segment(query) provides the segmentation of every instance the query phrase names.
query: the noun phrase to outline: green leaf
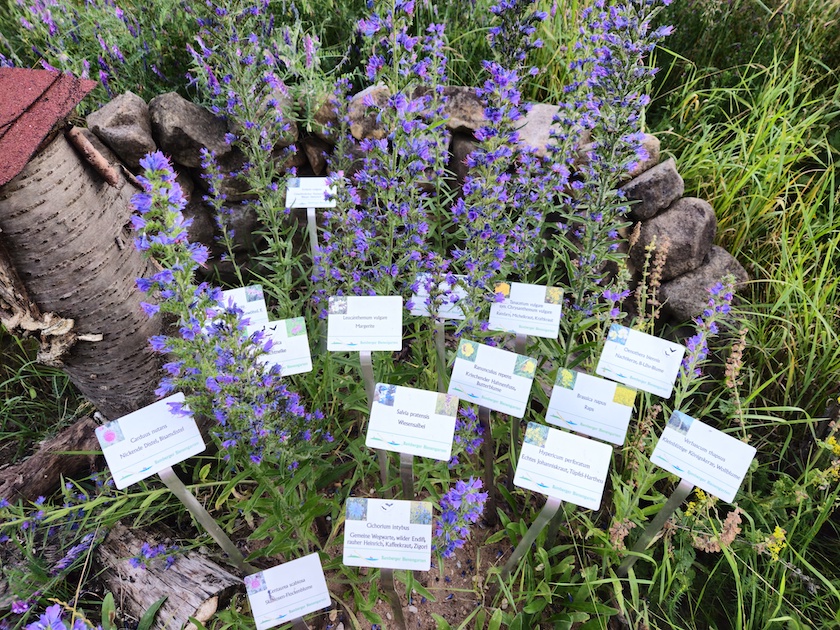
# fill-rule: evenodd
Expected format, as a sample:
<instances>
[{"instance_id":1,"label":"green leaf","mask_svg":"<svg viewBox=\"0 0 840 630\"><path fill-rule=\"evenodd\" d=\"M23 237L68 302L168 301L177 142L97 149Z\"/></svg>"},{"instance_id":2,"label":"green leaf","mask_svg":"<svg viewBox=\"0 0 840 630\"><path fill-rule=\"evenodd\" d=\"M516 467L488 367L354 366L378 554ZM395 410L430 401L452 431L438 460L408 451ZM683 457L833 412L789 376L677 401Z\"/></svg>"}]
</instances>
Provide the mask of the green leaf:
<instances>
[{"instance_id":1,"label":"green leaf","mask_svg":"<svg viewBox=\"0 0 840 630\"><path fill-rule=\"evenodd\" d=\"M531 626L526 624L526 615L522 613L518 613L513 619L509 625L507 630L526 630L526 628L530 630Z\"/></svg>"},{"instance_id":2,"label":"green leaf","mask_svg":"<svg viewBox=\"0 0 840 630\"><path fill-rule=\"evenodd\" d=\"M501 626L503 615L501 609L496 609L491 618L488 626L488 630L499 630Z\"/></svg>"},{"instance_id":3,"label":"green leaf","mask_svg":"<svg viewBox=\"0 0 840 630\"><path fill-rule=\"evenodd\" d=\"M168 596L164 596L155 602L143 615L138 623L137 630L150 630L154 621L155 616L160 608L166 600Z\"/></svg>"},{"instance_id":4,"label":"green leaf","mask_svg":"<svg viewBox=\"0 0 840 630\"><path fill-rule=\"evenodd\" d=\"M535 614L539 613L547 606L548 602L546 599L538 598L528 603L523 609L523 612L527 614Z\"/></svg>"},{"instance_id":5,"label":"green leaf","mask_svg":"<svg viewBox=\"0 0 840 630\"><path fill-rule=\"evenodd\" d=\"M435 613L432 613L432 617L435 621L437 625L436 626L437 630L451 630L451 627L447 621L441 616Z\"/></svg>"},{"instance_id":6,"label":"green leaf","mask_svg":"<svg viewBox=\"0 0 840 630\"><path fill-rule=\"evenodd\" d=\"M101 607L101 619L103 630L117 630L115 624L116 614L114 598L112 593L108 592L103 599Z\"/></svg>"}]
</instances>

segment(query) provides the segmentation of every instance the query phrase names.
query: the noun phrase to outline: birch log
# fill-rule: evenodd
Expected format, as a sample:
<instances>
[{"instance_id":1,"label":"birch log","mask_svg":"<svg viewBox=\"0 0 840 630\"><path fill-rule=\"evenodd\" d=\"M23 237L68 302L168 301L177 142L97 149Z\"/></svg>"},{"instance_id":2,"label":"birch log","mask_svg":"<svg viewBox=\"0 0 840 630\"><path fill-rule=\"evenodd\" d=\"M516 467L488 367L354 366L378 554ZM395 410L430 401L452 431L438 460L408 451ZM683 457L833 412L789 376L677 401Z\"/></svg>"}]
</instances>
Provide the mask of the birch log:
<instances>
[{"instance_id":1,"label":"birch log","mask_svg":"<svg viewBox=\"0 0 840 630\"><path fill-rule=\"evenodd\" d=\"M124 615L139 619L148 608L163 596L168 597L157 615L153 629L181 629L193 617L205 624L217 610L226 606L235 592L244 588L242 580L208 558L196 552L189 552L178 557L169 569L163 569L163 562L157 563L146 569L130 567L127 559L139 554L142 543L157 544L165 537L158 531L126 527L117 522L96 552L96 558L102 569L100 576L106 589L112 592Z\"/></svg>"}]
</instances>

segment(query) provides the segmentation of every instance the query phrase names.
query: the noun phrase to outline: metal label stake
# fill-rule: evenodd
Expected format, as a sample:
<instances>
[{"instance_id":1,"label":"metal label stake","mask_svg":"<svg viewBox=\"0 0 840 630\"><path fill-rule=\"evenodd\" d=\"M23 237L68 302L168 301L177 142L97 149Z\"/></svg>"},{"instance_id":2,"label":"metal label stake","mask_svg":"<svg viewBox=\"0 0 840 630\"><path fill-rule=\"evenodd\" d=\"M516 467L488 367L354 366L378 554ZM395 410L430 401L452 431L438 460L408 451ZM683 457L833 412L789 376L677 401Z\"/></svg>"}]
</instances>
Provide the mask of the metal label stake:
<instances>
[{"instance_id":1,"label":"metal label stake","mask_svg":"<svg viewBox=\"0 0 840 630\"><path fill-rule=\"evenodd\" d=\"M307 219L310 242L313 260L314 264L314 259L319 248L318 244L316 212L314 208L307 208Z\"/></svg>"},{"instance_id":2,"label":"metal label stake","mask_svg":"<svg viewBox=\"0 0 840 630\"><path fill-rule=\"evenodd\" d=\"M400 475L402 484L403 498L406 500L414 501L414 477L413 472L414 456L410 454L400 453Z\"/></svg>"},{"instance_id":3,"label":"metal label stake","mask_svg":"<svg viewBox=\"0 0 840 630\"><path fill-rule=\"evenodd\" d=\"M508 476L505 487L511 492L513 488L513 480L515 475L514 466L514 462L518 461L516 449L520 443L520 420L511 416L511 439L509 447ZM517 333L515 340L515 350L516 354L525 355L527 346L527 334Z\"/></svg>"},{"instance_id":4,"label":"metal label stake","mask_svg":"<svg viewBox=\"0 0 840 630\"><path fill-rule=\"evenodd\" d=\"M260 570L248 564L239 550L212 517L177 476L170 466L157 473L159 477L166 486L183 504L187 509L204 528L228 556L233 564L245 575L259 571Z\"/></svg>"},{"instance_id":5,"label":"metal label stake","mask_svg":"<svg viewBox=\"0 0 840 630\"><path fill-rule=\"evenodd\" d=\"M502 579L507 579L533 544L539 534L557 513L562 504L560 499L552 497L548 497L546 503L534 522L527 531L525 535L514 551L502 570L501 575Z\"/></svg>"},{"instance_id":6,"label":"metal label stake","mask_svg":"<svg viewBox=\"0 0 840 630\"><path fill-rule=\"evenodd\" d=\"M372 356L371 351L360 351L359 354L361 370L367 395L367 404L369 412L372 408L375 392L375 381L372 363ZM383 488L387 487L389 478L388 471L389 460L387 452L381 449L373 449L377 452L377 457L380 470L380 477ZM386 492L386 496L391 493Z\"/></svg>"},{"instance_id":7,"label":"metal label stake","mask_svg":"<svg viewBox=\"0 0 840 630\"><path fill-rule=\"evenodd\" d=\"M485 468L484 475L484 484L488 495L485 512L486 515L485 520L491 526L496 525L498 520L496 512L496 493L494 471L494 464L495 452L490 423L490 408L479 406L478 412L479 420L479 424L483 430L483 451Z\"/></svg>"},{"instance_id":8,"label":"metal label stake","mask_svg":"<svg viewBox=\"0 0 840 630\"><path fill-rule=\"evenodd\" d=\"M447 393L446 375L447 371L447 366L445 346L445 330L443 321L435 321L434 326L434 336L437 358L438 388L438 392Z\"/></svg>"},{"instance_id":9,"label":"metal label stake","mask_svg":"<svg viewBox=\"0 0 840 630\"><path fill-rule=\"evenodd\" d=\"M395 589L394 570L383 568L380 571L382 585L394 615L394 619L397 625L400 630L407 630L407 628L399 596Z\"/></svg>"},{"instance_id":10,"label":"metal label stake","mask_svg":"<svg viewBox=\"0 0 840 630\"><path fill-rule=\"evenodd\" d=\"M632 549L633 554L626 557L616 572L619 577L626 577L628 572L648 546L656 534L660 532L668 520L687 497L695 486L686 480L681 479L679 484L663 507L649 524Z\"/></svg>"}]
</instances>

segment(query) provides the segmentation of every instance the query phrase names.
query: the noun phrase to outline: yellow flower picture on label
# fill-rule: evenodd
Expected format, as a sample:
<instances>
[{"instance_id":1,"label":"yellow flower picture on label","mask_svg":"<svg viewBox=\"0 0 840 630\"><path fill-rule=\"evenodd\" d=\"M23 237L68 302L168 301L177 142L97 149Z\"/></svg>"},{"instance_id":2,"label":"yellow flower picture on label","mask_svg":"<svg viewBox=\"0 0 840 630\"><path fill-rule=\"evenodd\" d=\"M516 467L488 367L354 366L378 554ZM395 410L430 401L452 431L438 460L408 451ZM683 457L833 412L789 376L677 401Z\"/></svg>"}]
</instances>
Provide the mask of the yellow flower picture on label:
<instances>
[{"instance_id":1,"label":"yellow flower picture on label","mask_svg":"<svg viewBox=\"0 0 840 630\"><path fill-rule=\"evenodd\" d=\"M633 407L635 400L636 390L620 385L616 385L615 394L614 392L613 402L624 406Z\"/></svg>"},{"instance_id":2,"label":"yellow flower picture on label","mask_svg":"<svg viewBox=\"0 0 840 630\"><path fill-rule=\"evenodd\" d=\"M502 283L497 283L494 288L494 293L503 295L506 299L510 297L510 293L511 287L509 283L504 282Z\"/></svg>"},{"instance_id":3,"label":"yellow flower picture on label","mask_svg":"<svg viewBox=\"0 0 840 630\"><path fill-rule=\"evenodd\" d=\"M562 303L563 295L562 289L555 287L547 287L546 293L544 302L550 304L558 305Z\"/></svg>"},{"instance_id":4,"label":"yellow flower picture on label","mask_svg":"<svg viewBox=\"0 0 840 630\"><path fill-rule=\"evenodd\" d=\"M576 382L576 373L570 370L561 367L556 377L555 385L562 388L573 390Z\"/></svg>"},{"instance_id":5,"label":"yellow flower picture on label","mask_svg":"<svg viewBox=\"0 0 840 630\"><path fill-rule=\"evenodd\" d=\"M531 378L535 375L536 365L536 361L529 357L520 355L517 358L514 370L514 375Z\"/></svg>"},{"instance_id":6,"label":"yellow flower picture on label","mask_svg":"<svg viewBox=\"0 0 840 630\"><path fill-rule=\"evenodd\" d=\"M461 339L457 353L457 357L470 361L475 361L477 353L477 348L475 343Z\"/></svg>"}]
</instances>

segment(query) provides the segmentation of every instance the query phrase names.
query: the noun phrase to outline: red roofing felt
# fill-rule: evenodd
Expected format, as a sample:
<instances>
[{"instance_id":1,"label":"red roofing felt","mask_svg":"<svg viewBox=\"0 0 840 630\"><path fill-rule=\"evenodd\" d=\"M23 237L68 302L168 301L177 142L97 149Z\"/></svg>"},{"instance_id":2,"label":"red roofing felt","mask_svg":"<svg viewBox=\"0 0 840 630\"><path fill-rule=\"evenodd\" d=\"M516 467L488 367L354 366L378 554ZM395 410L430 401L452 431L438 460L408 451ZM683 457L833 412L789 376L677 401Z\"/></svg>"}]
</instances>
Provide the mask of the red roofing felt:
<instances>
[{"instance_id":1,"label":"red roofing felt","mask_svg":"<svg viewBox=\"0 0 840 630\"><path fill-rule=\"evenodd\" d=\"M56 123L64 119L83 98L96 86L96 82L50 71L18 68L0 68L0 187L14 178L24 167Z\"/></svg>"}]
</instances>

